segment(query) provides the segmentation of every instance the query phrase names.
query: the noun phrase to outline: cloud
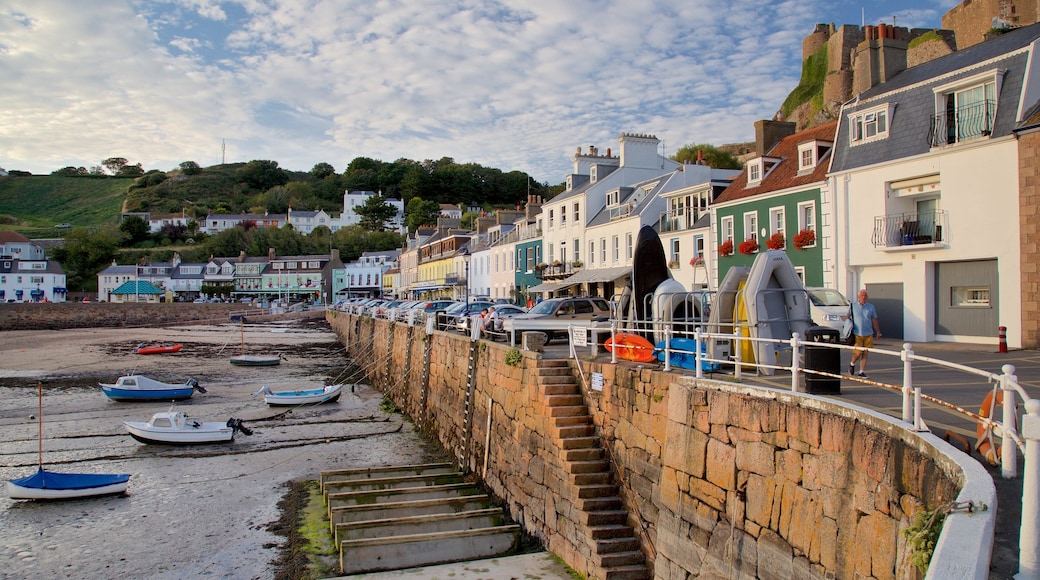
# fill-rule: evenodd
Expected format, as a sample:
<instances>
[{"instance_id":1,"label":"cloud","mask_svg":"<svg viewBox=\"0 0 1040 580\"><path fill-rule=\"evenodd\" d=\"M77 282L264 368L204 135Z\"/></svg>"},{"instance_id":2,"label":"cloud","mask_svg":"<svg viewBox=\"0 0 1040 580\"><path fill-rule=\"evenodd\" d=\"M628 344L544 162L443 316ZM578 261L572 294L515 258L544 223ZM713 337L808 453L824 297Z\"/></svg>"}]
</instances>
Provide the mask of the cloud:
<instances>
[{"instance_id":1,"label":"cloud","mask_svg":"<svg viewBox=\"0 0 1040 580\"><path fill-rule=\"evenodd\" d=\"M0 105L12 118L0 126L0 166L46 172L68 165L90 166L109 156L123 156L148 168L170 169L186 159L208 165L220 162L221 141L228 143L228 160L275 159L285 168L305 170L324 160L342 170L353 157L434 159L442 157L531 173L538 181L561 182L576 145L610 147L621 132L653 133L664 139L666 155L688 143L724 143L751 139L754 120L770 117L799 80L801 39L810 32L824 1L682 0L645 4L621 1L397 1L277 0L135 2L112 0L87 10L76 0L11 0L0 12L0 74L12 81L0 95Z\"/></svg>"}]
</instances>

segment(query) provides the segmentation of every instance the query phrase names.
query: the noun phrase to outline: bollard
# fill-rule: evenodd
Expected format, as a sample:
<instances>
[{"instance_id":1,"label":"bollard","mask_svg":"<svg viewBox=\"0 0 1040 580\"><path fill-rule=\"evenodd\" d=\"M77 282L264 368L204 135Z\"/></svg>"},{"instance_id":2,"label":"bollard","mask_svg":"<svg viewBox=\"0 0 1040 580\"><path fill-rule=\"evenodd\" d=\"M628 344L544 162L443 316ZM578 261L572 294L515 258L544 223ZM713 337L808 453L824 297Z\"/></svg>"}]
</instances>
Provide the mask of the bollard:
<instances>
[{"instance_id":1,"label":"bollard","mask_svg":"<svg viewBox=\"0 0 1040 580\"><path fill-rule=\"evenodd\" d=\"M998 326L999 353L1007 353L1008 351L1006 336L1007 326Z\"/></svg>"}]
</instances>

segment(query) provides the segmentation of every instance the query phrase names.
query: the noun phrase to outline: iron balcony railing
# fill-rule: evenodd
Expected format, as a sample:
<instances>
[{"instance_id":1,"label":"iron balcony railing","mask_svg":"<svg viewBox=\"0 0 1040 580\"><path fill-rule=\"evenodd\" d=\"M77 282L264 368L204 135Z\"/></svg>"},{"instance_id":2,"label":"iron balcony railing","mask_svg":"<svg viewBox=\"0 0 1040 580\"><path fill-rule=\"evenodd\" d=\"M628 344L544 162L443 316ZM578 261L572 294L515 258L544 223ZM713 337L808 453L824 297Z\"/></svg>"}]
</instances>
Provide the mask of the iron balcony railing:
<instances>
[{"instance_id":1,"label":"iron balcony railing","mask_svg":"<svg viewBox=\"0 0 1040 580\"><path fill-rule=\"evenodd\" d=\"M948 213L944 210L935 210L921 213L905 213L881 216L876 216L872 240L874 247L891 247L915 245L922 244L949 243Z\"/></svg>"},{"instance_id":2,"label":"iron balcony railing","mask_svg":"<svg viewBox=\"0 0 1040 580\"><path fill-rule=\"evenodd\" d=\"M995 100L983 100L956 108L952 107L932 117L929 138L930 146L937 147L952 144L971 139L988 136L992 134L996 104Z\"/></svg>"}]
</instances>

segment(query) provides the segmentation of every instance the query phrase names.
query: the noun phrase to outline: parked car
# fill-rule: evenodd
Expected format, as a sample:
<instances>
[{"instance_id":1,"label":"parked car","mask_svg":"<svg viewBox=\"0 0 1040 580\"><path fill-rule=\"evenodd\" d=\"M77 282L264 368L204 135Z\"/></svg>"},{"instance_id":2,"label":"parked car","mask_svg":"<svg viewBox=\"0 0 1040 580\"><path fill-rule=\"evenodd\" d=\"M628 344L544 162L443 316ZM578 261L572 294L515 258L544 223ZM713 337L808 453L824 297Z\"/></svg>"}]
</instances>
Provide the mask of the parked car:
<instances>
[{"instance_id":1,"label":"parked car","mask_svg":"<svg viewBox=\"0 0 1040 580\"><path fill-rule=\"evenodd\" d=\"M513 305L506 305L494 303L487 301L483 301L474 304L480 304L484 306L472 313L474 314L480 313L485 308L494 307L497 314L497 330L501 331L502 320L517 315L526 313L526 309ZM455 326L457 331L464 334L469 333L469 324L470 316L463 317L456 315Z\"/></svg>"},{"instance_id":2,"label":"parked car","mask_svg":"<svg viewBox=\"0 0 1040 580\"><path fill-rule=\"evenodd\" d=\"M578 320L609 320L611 313L611 304L603 298L597 297L563 297L544 300L530 309L527 313L513 317L509 322L513 324L504 323L504 329L508 331L513 326L519 329L543 332L546 336L545 344L548 344L552 339L566 336L568 331L568 323Z\"/></svg>"},{"instance_id":3,"label":"parked car","mask_svg":"<svg viewBox=\"0 0 1040 580\"><path fill-rule=\"evenodd\" d=\"M460 322L459 318L472 316L493 305L493 303L486 301L472 301L468 302L459 302L453 305L442 312L437 312L437 328L441 330L446 330L453 329L462 332L466 332L465 328L461 329L458 326Z\"/></svg>"},{"instance_id":4,"label":"parked car","mask_svg":"<svg viewBox=\"0 0 1040 580\"><path fill-rule=\"evenodd\" d=\"M810 304L810 315L812 320L816 325L828 327L840 332L844 320L849 314L850 301L838 290L827 288L806 288Z\"/></svg>"},{"instance_id":5,"label":"parked car","mask_svg":"<svg viewBox=\"0 0 1040 580\"><path fill-rule=\"evenodd\" d=\"M492 340L505 339L506 336L503 330L504 320L522 315L527 313L527 309L513 304L503 304L499 303L495 305L495 311L492 317L494 321L490 326L485 323L485 327L482 333L483 336Z\"/></svg>"}]
</instances>

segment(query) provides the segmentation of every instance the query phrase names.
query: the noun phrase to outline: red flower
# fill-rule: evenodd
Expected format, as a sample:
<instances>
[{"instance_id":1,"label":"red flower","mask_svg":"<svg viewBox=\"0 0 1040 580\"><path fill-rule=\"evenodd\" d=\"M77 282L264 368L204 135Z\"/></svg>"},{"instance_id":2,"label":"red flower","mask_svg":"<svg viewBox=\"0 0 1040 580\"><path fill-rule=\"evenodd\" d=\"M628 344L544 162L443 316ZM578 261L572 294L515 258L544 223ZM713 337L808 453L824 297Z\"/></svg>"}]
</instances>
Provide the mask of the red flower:
<instances>
[{"instance_id":1,"label":"red flower","mask_svg":"<svg viewBox=\"0 0 1040 580\"><path fill-rule=\"evenodd\" d=\"M696 266L704 262L702 257L694 257L689 261L690 265L695 267Z\"/></svg>"},{"instance_id":2,"label":"red flower","mask_svg":"<svg viewBox=\"0 0 1040 580\"><path fill-rule=\"evenodd\" d=\"M800 250L807 246L814 245L816 241L815 231L811 229L803 229L796 234L794 238L794 246Z\"/></svg>"},{"instance_id":3,"label":"red flower","mask_svg":"<svg viewBox=\"0 0 1040 580\"><path fill-rule=\"evenodd\" d=\"M759 246L756 238L749 238L743 242L739 245L738 249L741 254L748 255L758 252Z\"/></svg>"},{"instance_id":4,"label":"red flower","mask_svg":"<svg viewBox=\"0 0 1040 580\"><path fill-rule=\"evenodd\" d=\"M728 240L719 245L718 252L720 256L728 256L733 254L734 245L732 240Z\"/></svg>"},{"instance_id":5,"label":"red flower","mask_svg":"<svg viewBox=\"0 0 1040 580\"><path fill-rule=\"evenodd\" d=\"M771 250L776 250L783 249L785 245L785 238L783 233L777 232L772 235L766 242L767 247Z\"/></svg>"}]
</instances>

